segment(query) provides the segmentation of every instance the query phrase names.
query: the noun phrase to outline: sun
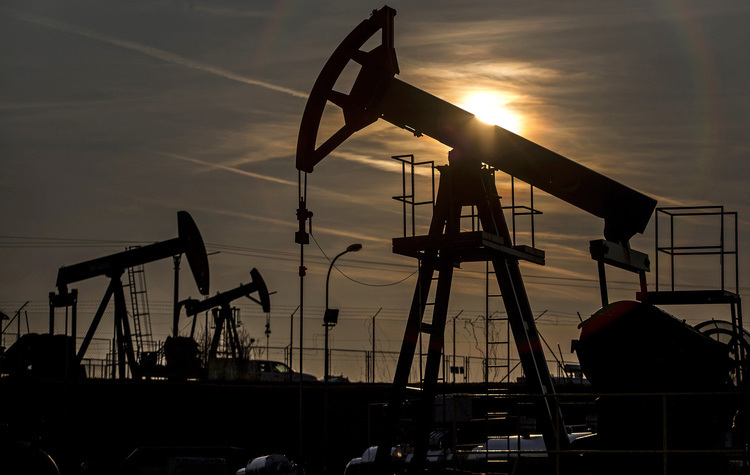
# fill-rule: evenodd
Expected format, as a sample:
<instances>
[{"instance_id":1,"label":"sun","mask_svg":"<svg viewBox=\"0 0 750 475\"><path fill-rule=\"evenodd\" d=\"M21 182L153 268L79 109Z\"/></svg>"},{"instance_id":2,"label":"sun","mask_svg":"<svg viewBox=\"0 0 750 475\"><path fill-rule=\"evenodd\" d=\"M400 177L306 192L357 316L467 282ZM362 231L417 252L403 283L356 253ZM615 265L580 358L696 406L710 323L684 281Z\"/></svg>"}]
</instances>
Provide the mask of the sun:
<instances>
[{"instance_id":1,"label":"sun","mask_svg":"<svg viewBox=\"0 0 750 475\"><path fill-rule=\"evenodd\" d=\"M520 135L523 122L521 116L507 107L508 99L499 93L491 91L477 91L466 95L459 106L472 113L480 120L490 124L499 126Z\"/></svg>"}]
</instances>

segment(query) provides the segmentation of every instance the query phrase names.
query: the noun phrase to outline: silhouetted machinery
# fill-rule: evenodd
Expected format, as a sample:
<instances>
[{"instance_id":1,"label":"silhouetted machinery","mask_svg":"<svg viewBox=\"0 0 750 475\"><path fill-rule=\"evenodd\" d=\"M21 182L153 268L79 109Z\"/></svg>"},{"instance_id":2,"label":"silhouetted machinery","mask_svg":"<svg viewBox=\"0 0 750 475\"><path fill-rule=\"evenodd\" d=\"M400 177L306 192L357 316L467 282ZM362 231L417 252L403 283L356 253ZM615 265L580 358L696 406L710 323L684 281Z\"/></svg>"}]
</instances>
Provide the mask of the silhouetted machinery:
<instances>
[{"instance_id":1,"label":"silhouetted machinery","mask_svg":"<svg viewBox=\"0 0 750 475\"><path fill-rule=\"evenodd\" d=\"M597 401L597 436L575 440L574 448L604 450L604 454L589 455L588 465L596 469L595 473L625 474L638 473L655 475L664 473L664 468L668 467L667 473L726 473L728 458L718 452L725 449L728 424L741 404L725 397L732 388L730 377L732 367L727 345L709 337L682 321L650 304L633 301L619 301L607 305L581 324L580 339L572 342L580 363L592 386L601 394Z\"/></svg>"},{"instance_id":2,"label":"silhouetted machinery","mask_svg":"<svg viewBox=\"0 0 750 475\"><path fill-rule=\"evenodd\" d=\"M238 361L242 359L240 338L237 329L237 324L233 316L231 302L242 297L246 297L259 304L266 313L270 312L270 294L265 283L258 270L254 268L250 271L252 281L247 284L241 284L236 288L213 296L203 301L191 299L180 302L185 308L187 315L193 317L193 331L195 327L195 319L198 314L212 309L215 327L208 354L207 366L209 373L209 379L213 379L211 372L220 372L226 377L230 377L226 369L217 360L217 354L222 337L222 333L226 331L225 340L230 350L232 369L236 371ZM224 379L219 375L212 375L219 379ZM257 292L257 299L251 295Z\"/></svg>"},{"instance_id":3,"label":"silhouetted machinery","mask_svg":"<svg viewBox=\"0 0 750 475\"><path fill-rule=\"evenodd\" d=\"M49 333L54 334L55 319L54 308L72 306L71 337L75 342L76 334L76 311L77 293L76 289L69 290L68 286L73 283L99 276L105 276L110 279L110 283L88 330L75 357L76 364L80 365L93 338L110 300L114 295L114 310L117 360L120 379L126 377L126 362L133 378L141 378L141 372L133 350L132 335L129 324L121 276L127 268L178 255L185 253L197 286L201 294L206 295L209 290L209 271L207 255L202 238L194 221L188 212L181 210L178 214L178 237L167 241L152 244L73 265L60 268L56 283L58 294L50 293L50 310ZM176 336L176 321L173 335Z\"/></svg>"},{"instance_id":4,"label":"silhouetted machinery","mask_svg":"<svg viewBox=\"0 0 750 475\"><path fill-rule=\"evenodd\" d=\"M536 420L548 449L565 451L570 445L562 416L555 402L555 392L518 264L522 260L544 265L544 252L534 248L513 245L494 180L494 169L501 170L604 220L604 240L592 241L592 256L599 262L603 301L606 305L605 263L639 274L642 290L646 291L645 272L649 270L649 257L630 248L629 239L645 230L657 201L502 128L481 122L472 114L393 77L399 72L393 41L394 10L385 6L355 28L334 51L314 84L304 112L299 133L296 166L300 172L311 173L316 165L351 135L381 118L418 136L427 135L453 148L448 156L449 165L440 167L440 183L428 235L393 239L393 252L419 259L419 273L395 375L385 430L379 444L375 465L376 472L386 474L419 333L429 334L429 346L422 388L422 408L414 437L414 451L409 468L414 474L424 468L433 404L444 343L444 333L453 270L463 262L491 261L530 391L540 395ZM628 309L661 338L676 338L675 345L685 345L682 354L697 349L708 358L701 364L707 381L718 384L723 371L721 349L690 331L678 332L669 319L653 320L651 316L661 311L643 303L633 308L623 304L603 312ZM344 124L327 139L317 140L323 112L329 101L343 110ZM308 244L307 221L312 215L306 198L307 175L301 176L296 243ZM348 94L334 89L341 73L352 61L362 66ZM460 231L461 208L475 206L482 230ZM434 273L438 275L431 322L423 321ZM680 375L690 371L689 362L675 358L655 373L680 367ZM597 354L583 337L578 348L584 365L588 356ZM369 51L360 50L378 32L381 36L380 45ZM610 340L620 341L615 332L593 345L606 349ZM608 362L605 357L591 356L606 375ZM661 389L683 388L666 379ZM304 264L299 274L304 277Z\"/></svg>"}]
</instances>

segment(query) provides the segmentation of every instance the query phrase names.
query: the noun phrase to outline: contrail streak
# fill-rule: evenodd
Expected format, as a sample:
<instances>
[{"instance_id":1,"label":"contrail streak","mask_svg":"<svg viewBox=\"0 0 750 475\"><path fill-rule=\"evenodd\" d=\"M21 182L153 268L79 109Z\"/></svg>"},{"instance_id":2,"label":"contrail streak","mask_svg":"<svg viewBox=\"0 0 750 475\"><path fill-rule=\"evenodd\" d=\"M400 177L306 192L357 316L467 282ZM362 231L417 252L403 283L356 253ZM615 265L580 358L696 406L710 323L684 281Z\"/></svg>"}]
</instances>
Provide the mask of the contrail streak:
<instances>
[{"instance_id":1,"label":"contrail streak","mask_svg":"<svg viewBox=\"0 0 750 475\"><path fill-rule=\"evenodd\" d=\"M179 154L155 151L154 153L161 156L188 162L207 167L214 170L220 170L238 174L253 178L295 187L299 186L297 182L274 177L247 171L231 166L213 163ZM309 186L308 190L319 193L329 199L342 201L371 207L375 207L382 210L382 206L373 201L371 196L368 193L361 196L355 196L343 194L332 190ZM396 208L392 211L386 210L384 211L395 214L400 213Z\"/></svg>"},{"instance_id":2,"label":"contrail streak","mask_svg":"<svg viewBox=\"0 0 750 475\"><path fill-rule=\"evenodd\" d=\"M217 214L253 220L276 225L292 229L296 229L297 225L296 221L292 220L283 221L278 219L221 209L200 208L201 210ZM387 245L391 243L391 239L382 238L347 230L343 230L326 227L316 227L315 234L326 234L345 237Z\"/></svg>"},{"instance_id":3,"label":"contrail streak","mask_svg":"<svg viewBox=\"0 0 750 475\"><path fill-rule=\"evenodd\" d=\"M282 179L266 175L250 172L226 165L206 162L201 160L171 153L167 153L155 152L161 155L205 166L210 168L223 170L259 179L291 186L297 186L297 182Z\"/></svg>"},{"instance_id":4,"label":"contrail streak","mask_svg":"<svg viewBox=\"0 0 750 475\"><path fill-rule=\"evenodd\" d=\"M209 65L166 51L131 41L117 38L97 32L50 19L6 8L0 8L2 12L10 16L42 26L56 30L92 39L141 53L148 56L192 69L205 72L231 80L272 90L300 98L306 99L308 95L302 92L246 77L227 70Z\"/></svg>"}]
</instances>

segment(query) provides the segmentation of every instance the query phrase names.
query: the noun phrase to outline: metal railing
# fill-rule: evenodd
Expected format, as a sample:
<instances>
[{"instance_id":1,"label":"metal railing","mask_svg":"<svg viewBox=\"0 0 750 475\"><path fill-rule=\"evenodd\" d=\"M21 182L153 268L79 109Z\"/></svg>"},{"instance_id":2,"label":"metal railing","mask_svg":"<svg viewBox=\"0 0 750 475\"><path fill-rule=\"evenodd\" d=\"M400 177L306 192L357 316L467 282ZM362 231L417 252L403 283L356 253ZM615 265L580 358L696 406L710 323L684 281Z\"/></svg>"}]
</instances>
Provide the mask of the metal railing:
<instances>
[{"instance_id":1,"label":"metal railing","mask_svg":"<svg viewBox=\"0 0 750 475\"><path fill-rule=\"evenodd\" d=\"M506 414L505 423L494 424L495 432L482 432L474 429L486 427L478 419L470 417L447 417L441 429L449 440L442 443L445 468L478 473L511 473L519 465L545 465L550 473L605 473L628 474L637 473L654 475L672 473L750 474L750 431L747 425L750 393L745 390L722 392L658 393L558 393L553 399L568 420L576 423L567 435L573 442L570 449L546 448L541 435L534 433L533 408L540 395L509 393L502 396L472 396L470 402L486 410L494 404L503 408ZM450 406L456 416L455 402Z\"/></svg>"}]
</instances>

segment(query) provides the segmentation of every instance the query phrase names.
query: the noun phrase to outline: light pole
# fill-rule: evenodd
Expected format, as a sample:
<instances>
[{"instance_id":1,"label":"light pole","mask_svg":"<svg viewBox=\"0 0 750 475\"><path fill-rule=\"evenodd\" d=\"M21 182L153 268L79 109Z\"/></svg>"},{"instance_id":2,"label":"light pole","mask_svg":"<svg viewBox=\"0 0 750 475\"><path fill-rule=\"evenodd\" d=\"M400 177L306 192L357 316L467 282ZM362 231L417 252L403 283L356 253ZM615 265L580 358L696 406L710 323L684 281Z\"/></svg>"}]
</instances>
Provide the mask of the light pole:
<instances>
[{"instance_id":1,"label":"light pole","mask_svg":"<svg viewBox=\"0 0 750 475\"><path fill-rule=\"evenodd\" d=\"M329 329L337 324L339 310L329 308L329 284L331 271L337 259L347 253L352 252L356 252L362 249L362 244L350 244L345 250L334 257L329 266L326 281L325 308L324 319L325 334L324 363L324 382L328 382L329 376L329 351L328 347L329 343Z\"/></svg>"},{"instance_id":2,"label":"light pole","mask_svg":"<svg viewBox=\"0 0 750 475\"><path fill-rule=\"evenodd\" d=\"M337 259L345 254L349 252L356 252L362 249L362 244L350 244L345 250L334 257L329 266L326 281L325 306L324 320L325 334L324 361L324 404L323 427L324 449L324 464L323 473L328 474L328 391L329 369L329 351L328 347L329 339L329 329L337 323L339 309L329 309L329 284L331 271Z\"/></svg>"}]
</instances>

